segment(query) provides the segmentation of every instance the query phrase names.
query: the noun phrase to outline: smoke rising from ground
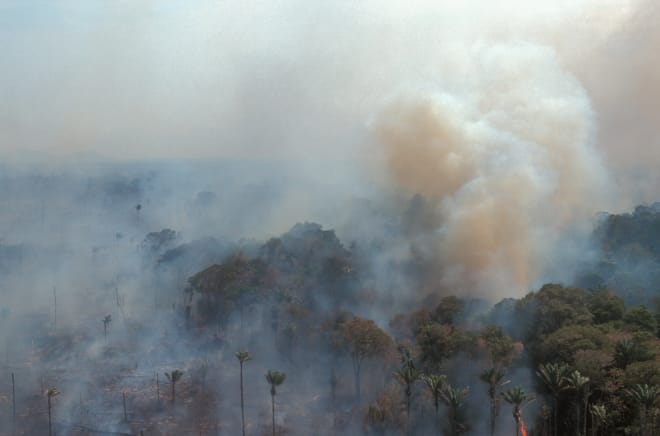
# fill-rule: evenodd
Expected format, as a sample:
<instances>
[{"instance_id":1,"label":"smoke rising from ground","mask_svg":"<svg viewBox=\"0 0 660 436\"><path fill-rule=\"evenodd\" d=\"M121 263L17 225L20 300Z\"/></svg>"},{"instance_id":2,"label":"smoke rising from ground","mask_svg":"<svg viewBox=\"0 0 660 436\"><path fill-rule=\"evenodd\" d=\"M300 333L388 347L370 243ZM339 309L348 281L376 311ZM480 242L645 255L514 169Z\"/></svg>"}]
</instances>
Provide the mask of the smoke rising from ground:
<instances>
[{"instance_id":1,"label":"smoke rising from ground","mask_svg":"<svg viewBox=\"0 0 660 436\"><path fill-rule=\"evenodd\" d=\"M563 234L592 215L596 206L603 204L607 177L594 143L594 119L589 100L577 80L562 69L555 53L550 48L524 43L466 47L462 64L447 73L449 86L438 85L396 97L376 119L373 126L386 155L385 162L396 184L409 195L421 194L428 199L433 222L427 224L420 241L438 255L436 263L445 267L451 284L470 288L480 284L498 289L524 289L542 272L543 262L557 252ZM465 87L451 87L451 81L464 83Z\"/></svg>"},{"instance_id":2,"label":"smoke rising from ground","mask_svg":"<svg viewBox=\"0 0 660 436\"><path fill-rule=\"evenodd\" d=\"M0 153L6 162L35 161L41 162L116 159L259 159L276 166L283 161L318 179L332 192L371 192L371 182L380 183L381 201L390 202L390 194L423 195L430 205L428 254L444 266L444 273L470 288L479 287L484 274L520 289L537 280L559 249L558 235L599 210L629 207L657 196L656 170L660 165L653 130L657 124L655 46L658 9L651 1L526 2L511 0L487 6L477 0L458 3L420 0L403 5L396 2L335 2L331 4L250 2L94 3L6 3L1 6L5 24L0 31L8 49L2 61L0 84L6 107L0 117ZM315 207L315 196L294 190L280 197L283 205L297 211ZM283 231L294 220L277 208L273 232Z\"/></svg>"},{"instance_id":3,"label":"smoke rising from ground","mask_svg":"<svg viewBox=\"0 0 660 436\"><path fill-rule=\"evenodd\" d=\"M570 281L577 260L585 256L586 239L596 212L623 210L641 202L658 201L660 179L658 46L660 10L653 0L522 1L307 1L45 1L0 2L0 99L0 325L0 348L6 369L18 375L20 404L45 404L33 394L56 382L62 391L54 415L61 429L79 421L126 433L119 388L129 390L129 413L165 419L154 375L184 368L183 395L196 400L178 410L181 426L206 408L217 408L228 434L237 434L239 409L227 386L235 387L237 367L233 352L246 346L254 353L248 390L249 423L268 423L268 394L262 373L275 367L294 372L280 394L293 405L281 411L305 435L330 426L330 416L301 416L298 404L322 409L331 367L346 370L350 363L331 352L285 355L296 339L301 350L308 332L281 337L287 325L273 326L270 302L259 302L245 315L232 314L227 331L189 329L183 293L188 277L238 251L257 257L268 238L282 234L297 222L315 221L337 230L342 254L359 263L365 289L349 289L369 307L348 307L384 325L411 302L451 294L490 297L519 296L548 279ZM338 309L315 287L319 314ZM210 361L208 392L198 374L204 359ZM167 227L176 236L152 247L148 234L157 239ZM327 276L353 272L344 263L333 263ZM370 374L374 386L390 375L383 369ZM344 377L337 388L347 399L351 382ZM102 320L110 314L113 320L107 335ZM43 432L43 422L34 421L33 433ZM355 421L348 434L362 434ZM9 393L7 377L0 388ZM86 410L105 411L97 417Z\"/></svg>"}]
</instances>

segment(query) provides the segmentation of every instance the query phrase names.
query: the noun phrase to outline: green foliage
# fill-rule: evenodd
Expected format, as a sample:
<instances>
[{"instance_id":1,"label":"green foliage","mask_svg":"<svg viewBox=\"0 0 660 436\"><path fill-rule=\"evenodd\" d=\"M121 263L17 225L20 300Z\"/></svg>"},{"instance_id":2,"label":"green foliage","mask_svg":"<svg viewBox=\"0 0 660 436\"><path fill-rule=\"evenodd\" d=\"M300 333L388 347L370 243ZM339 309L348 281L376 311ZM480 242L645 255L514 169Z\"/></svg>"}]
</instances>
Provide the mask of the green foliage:
<instances>
[{"instance_id":1,"label":"green foliage","mask_svg":"<svg viewBox=\"0 0 660 436\"><path fill-rule=\"evenodd\" d=\"M490 353L492 363L497 366L510 366L514 350L513 341L509 336L505 334L501 327L494 325L489 325L483 328L482 328L479 334L479 338L483 340Z\"/></svg>"},{"instance_id":2,"label":"green foliage","mask_svg":"<svg viewBox=\"0 0 660 436\"><path fill-rule=\"evenodd\" d=\"M446 383L447 379L446 375L436 374L422 374L420 377L427 387L433 399L435 408L437 409L441 398L442 389Z\"/></svg>"},{"instance_id":3,"label":"green foliage","mask_svg":"<svg viewBox=\"0 0 660 436\"><path fill-rule=\"evenodd\" d=\"M508 390L502 394L503 399L508 403L512 405L513 407L512 415L516 424L516 434L518 434L518 428L522 420L522 407L527 404L534 400L534 396L528 396L522 388L519 386Z\"/></svg>"},{"instance_id":4,"label":"green foliage","mask_svg":"<svg viewBox=\"0 0 660 436\"><path fill-rule=\"evenodd\" d=\"M647 341L639 335L635 335L632 339L626 338L616 342L614 349L614 363L618 368L625 369L630 363L646 361L653 359L655 355L652 350Z\"/></svg>"},{"instance_id":5,"label":"green foliage","mask_svg":"<svg viewBox=\"0 0 660 436\"><path fill-rule=\"evenodd\" d=\"M235 353L236 358L239 360L240 364L242 364L252 359L252 357L249 352L245 350L242 350Z\"/></svg>"},{"instance_id":6,"label":"green foliage","mask_svg":"<svg viewBox=\"0 0 660 436\"><path fill-rule=\"evenodd\" d=\"M436 308L431 314L431 319L436 322L442 324L454 324L458 317L460 316L464 309L465 305L464 301L455 296L448 296L443 298Z\"/></svg>"},{"instance_id":7,"label":"green foliage","mask_svg":"<svg viewBox=\"0 0 660 436\"><path fill-rule=\"evenodd\" d=\"M594 323L599 324L620 320L622 319L625 311L625 304L622 298L613 293L612 291L604 288L593 290L588 296L587 299L588 310L592 313L593 317Z\"/></svg>"},{"instance_id":8,"label":"green foliage","mask_svg":"<svg viewBox=\"0 0 660 436\"><path fill-rule=\"evenodd\" d=\"M426 365L438 369L441 363L459 351L466 342L465 337L461 332L446 324L428 324L421 328L416 338L421 351L421 359Z\"/></svg>"},{"instance_id":9,"label":"green foliage","mask_svg":"<svg viewBox=\"0 0 660 436\"><path fill-rule=\"evenodd\" d=\"M567 364L553 363L540 364L536 374L544 385L553 396L557 396L562 392L570 388L566 377L570 374L570 369Z\"/></svg>"},{"instance_id":10,"label":"green foliage","mask_svg":"<svg viewBox=\"0 0 660 436\"><path fill-rule=\"evenodd\" d=\"M584 290L577 288L567 288L557 284L546 284L536 293L529 294L519 301L516 310L517 314L527 321L525 337L532 342L553 332L565 326L574 325L589 325L592 321L592 315L589 311L586 303L587 295Z\"/></svg>"},{"instance_id":11,"label":"green foliage","mask_svg":"<svg viewBox=\"0 0 660 436\"><path fill-rule=\"evenodd\" d=\"M636 331L645 331L656 335L657 331L657 322L652 312L644 306L642 305L630 308L625 314L623 318L624 321L631 330Z\"/></svg>"},{"instance_id":12,"label":"green foliage","mask_svg":"<svg viewBox=\"0 0 660 436\"><path fill-rule=\"evenodd\" d=\"M447 412L449 424L449 434L452 436L457 436L469 430L469 428L466 422L463 409L464 405L464 401L469 392L469 388L465 388L461 389L457 388L453 388L450 384L446 383L442 388L440 397L447 407Z\"/></svg>"},{"instance_id":13,"label":"green foliage","mask_svg":"<svg viewBox=\"0 0 660 436\"><path fill-rule=\"evenodd\" d=\"M276 395L276 388L284 382L286 378L286 373L272 370L268 370L265 376L266 380L271 386L271 395Z\"/></svg>"},{"instance_id":14,"label":"green foliage","mask_svg":"<svg viewBox=\"0 0 660 436\"><path fill-rule=\"evenodd\" d=\"M595 327L587 325L567 325L555 331L544 338L537 348L536 358L540 361L544 362L556 360L572 364L575 359L575 352L582 350L596 350L602 348L607 341L606 337L600 330Z\"/></svg>"},{"instance_id":15,"label":"green foliage","mask_svg":"<svg viewBox=\"0 0 660 436\"><path fill-rule=\"evenodd\" d=\"M628 365L623 372L623 382L625 386L632 386L636 384L650 383L660 385L660 366L657 361L645 361L641 362L635 362Z\"/></svg>"}]
</instances>

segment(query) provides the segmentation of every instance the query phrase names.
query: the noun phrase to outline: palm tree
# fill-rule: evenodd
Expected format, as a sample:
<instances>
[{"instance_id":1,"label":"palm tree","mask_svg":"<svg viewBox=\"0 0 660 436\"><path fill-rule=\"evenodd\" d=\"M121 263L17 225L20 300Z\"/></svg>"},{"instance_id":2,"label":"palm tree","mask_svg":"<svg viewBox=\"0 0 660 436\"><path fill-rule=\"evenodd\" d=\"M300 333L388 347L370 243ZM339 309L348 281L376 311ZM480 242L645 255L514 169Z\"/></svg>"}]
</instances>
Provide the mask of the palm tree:
<instances>
[{"instance_id":1,"label":"palm tree","mask_svg":"<svg viewBox=\"0 0 660 436\"><path fill-rule=\"evenodd\" d=\"M175 401L175 387L176 383L180 380L183 374L183 371L181 371L177 369L178 370L174 370L170 373L165 373L166 378L170 381L171 385L172 395L172 402L174 405Z\"/></svg>"},{"instance_id":2,"label":"palm tree","mask_svg":"<svg viewBox=\"0 0 660 436\"><path fill-rule=\"evenodd\" d=\"M596 436L599 429L608 422L609 418L606 407L601 404L594 404L589 407L592 419L592 436Z\"/></svg>"},{"instance_id":3,"label":"palm tree","mask_svg":"<svg viewBox=\"0 0 660 436\"><path fill-rule=\"evenodd\" d=\"M430 375L422 374L421 378L424 382L430 391L434 401L435 415L435 423L437 432L439 433L438 414L439 406L439 402L441 398L441 392L444 385L447 379L445 375L432 374Z\"/></svg>"},{"instance_id":4,"label":"palm tree","mask_svg":"<svg viewBox=\"0 0 660 436\"><path fill-rule=\"evenodd\" d=\"M536 373L548 390L550 391L553 398L553 427L554 435L557 436L557 418L559 398L562 392L569 388L566 378L568 374L569 370L568 366L564 364L550 363L545 364L540 364Z\"/></svg>"},{"instance_id":5,"label":"palm tree","mask_svg":"<svg viewBox=\"0 0 660 436\"><path fill-rule=\"evenodd\" d=\"M56 388L52 387L53 388L50 388L46 391L48 407L48 412L49 432L49 436L52 436L52 425L51 404L51 398L60 394L60 393Z\"/></svg>"},{"instance_id":6,"label":"palm tree","mask_svg":"<svg viewBox=\"0 0 660 436\"><path fill-rule=\"evenodd\" d=\"M614 362L618 368L624 369L626 366L634 361L633 357L635 350L635 345L633 341L629 339L624 339L619 341L615 344L614 355Z\"/></svg>"},{"instance_id":7,"label":"palm tree","mask_svg":"<svg viewBox=\"0 0 660 436\"><path fill-rule=\"evenodd\" d=\"M640 417L642 433L640 434L654 434L654 424L652 420L649 426L648 417L653 415L652 411L658 398L660 397L660 387L656 385L640 384L636 384L631 388L624 391L625 395L635 402L640 408Z\"/></svg>"},{"instance_id":8,"label":"palm tree","mask_svg":"<svg viewBox=\"0 0 660 436\"><path fill-rule=\"evenodd\" d=\"M271 386L271 391L270 389L272 404L272 428L273 436L275 436L275 403L276 387L281 385L286 379L286 374L283 372L268 370L265 376L267 381Z\"/></svg>"},{"instance_id":9,"label":"palm tree","mask_svg":"<svg viewBox=\"0 0 660 436\"><path fill-rule=\"evenodd\" d=\"M403 367L393 373L397 377L406 385L405 393L406 397L406 408L407 412L406 419L406 426L409 431L410 413L412 393L412 388L416 381L418 381L420 377L420 373L415 369L414 365L411 360L408 360Z\"/></svg>"},{"instance_id":10,"label":"palm tree","mask_svg":"<svg viewBox=\"0 0 660 436\"><path fill-rule=\"evenodd\" d=\"M235 353L235 354L240 364L240 400L241 408L242 430L242 435L245 436L245 429L244 406L244 399L243 376L243 364L248 361L252 359L252 358L249 352L244 350L242 350Z\"/></svg>"},{"instance_id":11,"label":"palm tree","mask_svg":"<svg viewBox=\"0 0 660 436\"><path fill-rule=\"evenodd\" d=\"M462 430L461 420L459 415L461 407L463 406L463 401L469 392L469 388L460 389L454 388L449 384L445 384L441 391L441 398L448 407L447 410L450 423L450 436L458 436Z\"/></svg>"},{"instance_id":12,"label":"palm tree","mask_svg":"<svg viewBox=\"0 0 660 436\"><path fill-rule=\"evenodd\" d=\"M576 414L577 418L576 423L576 435L580 435L580 422L581 418L580 403L584 403L584 421L583 434L586 436L586 426L587 422L586 415L588 408L588 399L590 395L588 382L591 380L587 377L582 375L576 370L569 374L569 375L566 379L570 388L576 392Z\"/></svg>"},{"instance_id":13,"label":"palm tree","mask_svg":"<svg viewBox=\"0 0 660 436\"><path fill-rule=\"evenodd\" d=\"M495 367L483 371L480 375L480 379L488 385L488 392L490 403L490 432L491 436L495 434L496 419L499 413L500 400L497 394L497 389L511 381L509 380L505 380L505 371L499 368L493 368Z\"/></svg>"},{"instance_id":14,"label":"palm tree","mask_svg":"<svg viewBox=\"0 0 660 436\"><path fill-rule=\"evenodd\" d=\"M502 394L503 397L506 402L513 405L513 416L516 426L516 436L518 436L521 426L524 426L524 422L522 418L522 407L530 402L534 400L534 396L528 397L523 389L519 386L508 390ZM522 433L526 435L526 432Z\"/></svg>"},{"instance_id":15,"label":"palm tree","mask_svg":"<svg viewBox=\"0 0 660 436\"><path fill-rule=\"evenodd\" d=\"M111 315L106 315L103 320L104 330L104 336L107 340L107 331L112 319Z\"/></svg>"}]
</instances>

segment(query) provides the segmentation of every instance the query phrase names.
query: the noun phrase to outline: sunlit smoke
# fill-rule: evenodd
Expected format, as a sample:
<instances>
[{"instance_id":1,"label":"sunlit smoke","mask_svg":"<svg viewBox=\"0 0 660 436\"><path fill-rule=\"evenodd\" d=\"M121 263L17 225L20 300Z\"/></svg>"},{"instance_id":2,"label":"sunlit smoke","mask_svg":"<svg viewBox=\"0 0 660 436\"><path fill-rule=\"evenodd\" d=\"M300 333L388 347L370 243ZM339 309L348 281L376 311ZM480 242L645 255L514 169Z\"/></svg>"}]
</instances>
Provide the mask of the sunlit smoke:
<instances>
[{"instance_id":1,"label":"sunlit smoke","mask_svg":"<svg viewBox=\"0 0 660 436\"><path fill-rule=\"evenodd\" d=\"M607 177L594 143L594 121L589 99L577 80L562 68L552 48L527 43L495 44L480 44L465 49L470 55L442 73L437 82L418 90L404 92L392 99L374 121L373 128L381 144L386 167L396 188L410 195L421 194L428 200L435 220L422 236L422 244L430 247L449 284L459 284L470 290L496 289L503 285L508 292L517 289L523 291L537 278L556 251L562 234L598 210L604 197Z\"/></svg>"}]
</instances>

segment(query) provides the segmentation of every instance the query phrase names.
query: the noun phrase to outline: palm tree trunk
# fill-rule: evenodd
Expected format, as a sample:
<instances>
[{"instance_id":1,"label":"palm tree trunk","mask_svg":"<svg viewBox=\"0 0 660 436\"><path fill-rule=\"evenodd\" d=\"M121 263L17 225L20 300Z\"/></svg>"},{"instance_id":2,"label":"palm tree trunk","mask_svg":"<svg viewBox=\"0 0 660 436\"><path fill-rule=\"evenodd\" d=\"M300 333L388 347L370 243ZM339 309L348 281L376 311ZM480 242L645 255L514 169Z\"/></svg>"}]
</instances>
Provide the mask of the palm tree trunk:
<instances>
[{"instance_id":1,"label":"palm tree trunk","mask_svg":"<svg viewBox=\"0 0 660 436\"><path fill-rule=\"evenodd\" d=\"M240 365L240 394L241 408L242 430L242 435L245 436L245 428L244 407L244 398L243 377L243 363L241 360Z\"/></svg>"},{"instance_id":2,"label":"palm tree trunk","mask_svg":"<svg viewBox=\"0 0 660 436\"><path fill-rule=\"evenodd\" d=\"M583 418L584 422L583 423L583 435L586 436L587 434L587 429L588 409L588 397L585 397L583 412L584 417Z\"/></svg>"},{"instance_id":3,"label":"palm tree trunk","mask_svg":"<svg viewBox=\"0 0 660 436\"><path fill-rule=\"evenodd\" d=\"M490 417L490 436L494 436L495 432L495 428L496 410L495 400L491 398Z\"/></svg>"},{"instance_id":4,"label":"palm tree trunk","mask_svg":"<svg viewBox=\"0 0 660 436\"><path fill-rule=\"evenodd\" d=\"M51 410L51 398L49 395L47 399L48 401L48 414L49 432L49 436L52 436L52 429Z\"/></svg>"},{"instance_id":5,"label":"palm tree trunk","mask_svg":"<svg viewBox=\"0 0 660 436\"><path fill-rule=\"evenodd\" d=\"M274 395L271 395L272 399L272 432L273 436L275 436L275 412L274 399Z\"/></svg>"},{"instance_id":6,"label":"palm tree trunk","mask_svg":"<svg viewBox=\"0 0 660 436\"><path fill-rule=\"evenodd\" d=\"M576 402L576 435L579 436L580 436L580 406L579 402Z\"/></svg>"},{"instance_id":7,"label":"palm tree trunk","mask_svg":"<svg viewBox=\"0 0 660 436\"><path fill-rule=\"evenodd\" d=\"M555 395L555 407L553 407L552 414L553 414L552 419L552 429L554 433L552 433L556 436L557 436L557 409L559 406L559 397Z\"/></svg>"},{"instance_id":8,"label":"palm tree trunk","mask_svg":"<svg viewBox=\"0 0 660 436\"><path fill-rule=\"evenodd\" d=\"M175 383L173 380L171 384L172 388L172 402L174 405L175 401Z\"/></svg>"},{"instance_id":9,"label":"palm tree trunk","mask_svg":"<svg viewBox=\"0 0 660 436\"><path fill-rule=\"evenodd\" d=\"M435 407L435 424L436 432L439 436L440 432L439 423L438 413L439 409L439 405L436 400L434 405Z\"/></svg>"},{"instance_id":10,"label":"palm tree trunk","mask_svg":"<svg viewBox=\"0 0 660 436\"><path fill-rule=\"evenodd\" d=\"M410 434L410 414L411 398L411 394L408 392L406 392L406 404L407 408L406 421L406 430L407 434Z\"/></svg>"},{"instance_id":11,"label":"palm tree trunk","mask_svg":"<svg viewBox=\"0 0 660 436\"><path fill-rule=\"evenodd\" d=\"M361 370L359 361L354 365L355 384L356 398L358 403L360 402L361 398L360 374Z\"/></svg>"}]
</instances>

